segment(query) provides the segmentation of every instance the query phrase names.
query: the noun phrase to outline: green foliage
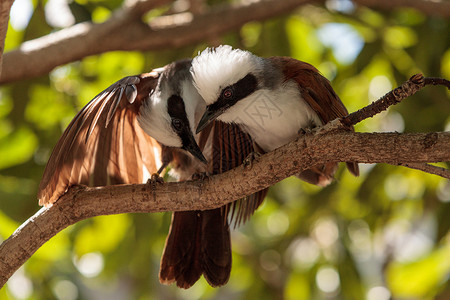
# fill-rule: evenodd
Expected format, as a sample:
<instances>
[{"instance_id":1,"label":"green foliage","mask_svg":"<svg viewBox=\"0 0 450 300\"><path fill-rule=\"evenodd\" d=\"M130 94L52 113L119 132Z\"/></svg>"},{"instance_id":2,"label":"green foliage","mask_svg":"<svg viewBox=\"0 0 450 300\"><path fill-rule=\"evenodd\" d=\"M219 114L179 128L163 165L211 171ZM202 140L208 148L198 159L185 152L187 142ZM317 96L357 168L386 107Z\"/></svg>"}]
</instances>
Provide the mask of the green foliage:
<instances>
[{"instance_id":1,"label":"green foliage","mask_svg":"<svg viewBox=\"0 0 450 300\"><path fill-rule=\"evenodd\" d=\"M113 296L117 299L359 299L429 299L450 293L448 278L450 271L450 183L438 177L405 168L385 165L361 165L361 177L355 179L342 167L336 176L337 180L325 189L310 185L291 177L273 186L265 202L248 223L233 231L233 267L229 284L222 288L213 290L202 278L194 287L187 291L159 284L157 277L161 253L170 222L170 214L135 214L99 217L81 222L64 230L44 245L10 280L0 292L0 299L107 299ZM227 34L219 41L251 50L261 56L286 55L312 63L327 76L350 111L357 110L403 82L415 73L422 72L427 76L450 77L449 20L426 16L412 8L381 12L362 7L340 12L314 6L305 6L288 15L263 22L252 22L244 25L239 32ZM36 190L50 152L64 129L78 110L98 93L122 77L147 71L184 57L191 57L207 46L206 42L193 46L150 53L114 52L85 58L81 61L58 67L46 76L0 87L0 237L5 240L17 227L37 210ZM450 94L440 87L429 87L386 112L355 126L358 131L391 131L420 132L449 130ZM6 45L8 51L28 39L44 35L54 29L45 23L42 2L38 2L28 28L20 30L9 27ZM120 5L120 1L77 1L69 5L76 20L102 22ZM165 8L149 13L149 19L162 12Z\"/></svg>"}]
</instances>

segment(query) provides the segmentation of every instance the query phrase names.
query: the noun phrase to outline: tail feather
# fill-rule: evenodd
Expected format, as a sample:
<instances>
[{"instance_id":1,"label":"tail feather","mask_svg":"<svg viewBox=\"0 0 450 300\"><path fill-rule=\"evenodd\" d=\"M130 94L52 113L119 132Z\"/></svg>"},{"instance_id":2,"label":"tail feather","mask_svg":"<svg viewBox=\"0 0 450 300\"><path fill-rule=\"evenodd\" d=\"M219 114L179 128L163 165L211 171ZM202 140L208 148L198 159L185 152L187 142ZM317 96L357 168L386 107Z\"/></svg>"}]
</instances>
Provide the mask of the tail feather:
<instances>
[{"instance_id":1,"label":"tail feather","mask_svg":"<svg viewBox=\"0 0 450 300\"><path fill-rule=\"evenodd\" d=\"M203 243L201 243L201 263L203 271L203 275L210 285L214 287L221 286L228 282L231 270L231 250L230 233L228 223L224 219L221 208L209 211L204 211L202 214L202 237Z\"/></svg>"},{"instance_id":2,"label":"tail feather","mask_svg":"<svg viewBox=\"0 0 450 300\"><path fill-rule=\"evenodd\" d=\"M161 283L166 284L176 283L178 287L186 289L191 287L200 277L203 274L208 283L213 287L224 285L229 279L231 268L231 248L229 227L222 214L220 208L214 210L200 211L175 212L172 219L172 223L165 247L162 257L159 277Z\"/></svg>"},{"instance_id":3,"label":"tail feather","mask_svg":"<svg viewBox=\"0 0 450 300\"><path fill-rule=\"evenodd\" d=\"M200 225L200 217L196 211L187 211L185 212L174 212L172 218L172 222L169 233L161 260L159 278L161 283L166 284L170 284L176 282L179 287L187 289L191 286L200 278L202 271L198 258L198 249Z\"/></svg>"}]
</instances>

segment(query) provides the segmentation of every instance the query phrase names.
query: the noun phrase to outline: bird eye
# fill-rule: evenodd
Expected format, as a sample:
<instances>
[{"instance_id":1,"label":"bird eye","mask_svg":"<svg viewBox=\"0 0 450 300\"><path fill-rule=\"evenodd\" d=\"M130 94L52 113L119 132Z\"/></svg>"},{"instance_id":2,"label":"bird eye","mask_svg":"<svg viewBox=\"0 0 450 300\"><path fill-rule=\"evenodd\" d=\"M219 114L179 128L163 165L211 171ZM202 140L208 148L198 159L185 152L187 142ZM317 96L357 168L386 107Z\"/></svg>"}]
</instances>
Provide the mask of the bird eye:
<instances>
[{"instance_id":1,"label":"bird eye","mask_svg":"<svg viewBox=\"0 0 450 300\"><path fill-rule=\"evenodd\" d=\"M225 99L229 99L233 96L233 92L231 88L228 88L224 90L222 94Z\"/></svg>"},{"instance_id":2,"label":"bird eye","mask_svg":"<svg viewBox=\"0 0 450 300\"><path fill-rule=\"evenodd\" d=\"M172 121L172 125L175 130L180 131L181 131L182 127L182 121L179 119L173 119Z\"/></svg>"}]
</instances>

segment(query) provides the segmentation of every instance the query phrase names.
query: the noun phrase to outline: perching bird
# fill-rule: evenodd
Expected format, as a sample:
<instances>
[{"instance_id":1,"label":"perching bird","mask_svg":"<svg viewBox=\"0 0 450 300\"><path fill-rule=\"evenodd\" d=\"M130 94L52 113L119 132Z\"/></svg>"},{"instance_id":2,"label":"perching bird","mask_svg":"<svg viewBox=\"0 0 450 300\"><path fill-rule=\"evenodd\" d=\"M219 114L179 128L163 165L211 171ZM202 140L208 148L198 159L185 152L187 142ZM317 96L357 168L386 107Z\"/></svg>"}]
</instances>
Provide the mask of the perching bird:
<instances>
[{"instance_id":1,"label":"perching bird","mask_svg":"<svg viewBox=\"0 0 450 300\"><path fill-rule=\"evenodd\" d=\"M205 163L206 161L193 136L194 116L184 110L184 101L178 94L170 95L164 94L165 87L171 81L181 80L179 78L171 79L167 74L177 69L190 69L190 60L177 62L141 75L126 77L113 84L90 101L73 119L57 143L48 161L39 187L38 198L41 205L51 205L73 185L80 184L98 186L123 183L142 183L148 175L156 172L170 162L161 158L169 155L160 152L170 152L172 146L184 149ZM162 149L161 145L167 146Z\"/></svg>"},{"instance_id":2,"label":"perching bird","mask_svg":"<svg viewBox=\"0 0 450 300\"><path fill-rule=\"evenodd\" d=\"M208 159L208 164L193 135L194 127L204 110L205 104L193 85L190 72L191 60L182 60L145 74L127 77L115 83L98 95L77 114L63 134L52 152L40 184L38 196L41 205L51 205L73 185L80 184L98 186L125 183L142 183L152 172L159 174L168 163L179 180L188 180L194 174L204 172L212 174L220 173L238 166L253 150L252 140L235 125L214 122L197 137L202 148ZM167 284L176 282L179 287L189 288L203 275L212 286L220 286L228 281L231 268L231 249L228 219L234 219L236 223L246 220L260 204L265 197L265 190L215 210L178 212L173 214L172 223L161 262L160 281Z\"/></svg>"},{"instance_id":3,"label":"perching bird","mask_svg":"<svg viewBox=\"0 0 450 300\"><path fill-rule=\"evenodd\" d=\"M245 51L225 45L206 49L193 60L191 70L196 88L207 104L207 108L198 125L197 132L201 131L212 121L216 119L228 123L237 124L250 135L253 140L263 151L267 152L277 148L297 138L299 132L322 125L334 119L348 115L347 110L331 86L329 81L319 73L317 69L310 64L287 57L276 57L262 58ZM322 186L330 183L337 168L338 163L328 163L324 165L318 165L302 172L298 176L307 182ZM359 172L357 163L348 161L347 166L351 173L357 176Z\"/></svg>"},{"instance_id":4,"label":"perching bird","mask_svg":"<svg viewBox=\"0 0 450 300\"><path fill-rule=\"evenodd\" d=\"M229 226L231 221L238 225L249 218L262 202L267 192L266 189L242 199L214 210L174 212L170 229L161 261L159 277L161 282L167 284L175 283L179 287L188 289L203 275L207 282L213 287L222 286L228 282L231 270L231 246ZM254 151L252 141L248 134L241 131L238 126L217 121L212 123L203 130L199 137L199 145L209 162L205 171L210 174L218 174L234 168L244 162L248 155ZM185 100L188 113L194 115L196 125L205 109L206 104L193 86L190 70L186 68L170 76L173 80L176 76L186 78L180 85L178 92ZM203 171L198 168L197 162L179 150L173 153L172 165L180 180L191 179L193 175ZM196 107L195 111L189 111L188 107Z\"/></svg>"}]
</instances>

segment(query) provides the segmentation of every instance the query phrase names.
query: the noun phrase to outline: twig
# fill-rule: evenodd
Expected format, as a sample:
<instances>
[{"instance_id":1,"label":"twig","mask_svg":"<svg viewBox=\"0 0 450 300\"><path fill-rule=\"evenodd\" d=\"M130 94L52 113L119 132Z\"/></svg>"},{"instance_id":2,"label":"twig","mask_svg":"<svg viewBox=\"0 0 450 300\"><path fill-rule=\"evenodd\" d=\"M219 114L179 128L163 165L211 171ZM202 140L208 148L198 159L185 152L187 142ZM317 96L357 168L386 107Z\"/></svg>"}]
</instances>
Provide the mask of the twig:
<instances>
[{"instance_id":1,"label":"twig","mask_svg":"<svg viewBox=\"0 0 450 300\"><path fill-rule=\"evenodd\" d=\"M413 169L419 170L427 173L440 176L444 178L450 179L450 170L437 166L432 165L425 163L399 163L398 165Z\"/></svg>"},{"instance_id":2,"label":"twig","mask_svg":"<svg viewBox=\"0 0 450 300\"><path fill-rule=\"evenodd\" d=\"M229 31L237 29L249 21L263 20L289 12L301 5L311 2L313 0L263 0L253 1L249 4L244 1L238 4L218 6L197 15L186 13L171 17L171 23L161 26L161 19L156 18L149 24L144 24L139 16L144 10L150 8L149 4L145 6L141 3L159 4L170 2L167 0L160 0L156 1L138 1L139 9L132 5L115 12L111 18L102 24L81 23L45 36L23 43L20 48L4 54L4 71L0 79L0 84L38 76L48 73L54 68L80 59L87 56L115 50L135 50L146 51L180 47L202 41ZM218 20L226 20L226 22L218 22ZM166 15L159 18L167 18Z\"/></svg>"},{"instance_id":3,"label":"twig","mask_svg":"<svg viewBox=\"0 0 450 300\"><path fill-rule=\"evenodd\" d=\"M356 124L367 118L371 117L385 110L390 106L400 103L404 99L414 94L425 86L428 85L442 85L450 89L450 81L442 78L424 78L422 74L415 74L407 81L400 86L386 94L382 97L371 104L363 108L344 117L341 122L346 126L351 126Z\"/></svg>"},{"instance_id":4,"label":"twig","mask_svg":"<svg viewBox=\"0 0 450 300\"><path fill-rule=\"evenodd\" d=\"M447 87L450 91L450 81L443 78L431 77L425 77L424 80L424 84L427 85L441 85Z\"/></svg>"}]
</instances>

